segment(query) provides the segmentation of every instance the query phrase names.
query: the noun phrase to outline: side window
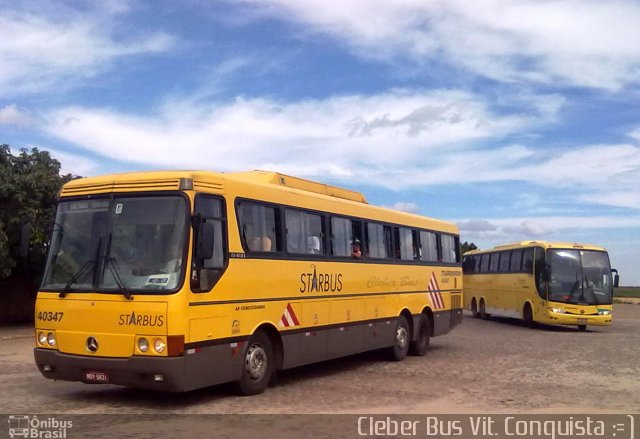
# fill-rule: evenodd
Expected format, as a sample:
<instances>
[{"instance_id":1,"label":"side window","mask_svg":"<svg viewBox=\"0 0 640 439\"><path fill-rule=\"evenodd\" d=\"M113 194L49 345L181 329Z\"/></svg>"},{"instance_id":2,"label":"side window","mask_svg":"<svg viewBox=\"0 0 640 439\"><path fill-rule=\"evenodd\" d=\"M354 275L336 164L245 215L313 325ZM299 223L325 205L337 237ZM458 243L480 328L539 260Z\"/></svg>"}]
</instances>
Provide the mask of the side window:
<instances>
[{"instance_id":1,"label":"side window","mask_svg":"<svg viewBox=\"0 0 640 439\"><path fill-rule=\"evenodd\" d=\"M353 229L351 220L337 217L332 217L330 221L331 227L331 254L335 256L348 257L352 256Z\"/></svg>"},{"instance_id":2,"label":"side window","mask_svg":"<svg viewBox=\"0 0 640 439\"><path fill-rule=\"evenodd\" d=\"M287 209L285 212L285 219L287 252L295 254L324 254L323 237L322 217L319 215L296 210Z\"/></svg>"},{"instance_id":3,"label":"side window","mask_svg":"<svg viewBox=\"0 0 640 439\"><path fill-rule=\"evenodd\" d=\"M251 252L272 252L281 251L282 247L278 232L279 228L279 211L273 207L251 202L241 202L238 209L241 237L245 249Z\"/></svg>"},{"instance_id":4,"label":"side window","mask_svg":"<svg viewBox=\"0 0 640 439\"><path fill-rule=\"evenodd\" d=\"M490 272L497 272L499 267L499 258L500 254L498 253L492 253L490 259Z\"/></svg>"},{"instance_id":5,"label":"side window","mask_svg":"<svg viewBox=\"0 0 640 439\"><path fill-rule=\"evenodd\" d=\"M374 258L391 258L391 228L388 226L384 226L380 224L372 223L367 223L366 231L367 233L367 248L369 253L369 257Z\"/></svg>"},{"instance_id":6,"label":"side window","mask_svg":"<svg viewBox=\"0 0 640 439\"><path fill-rule=\"evenodd\" d=\"M431 232L420 231L420 250L419 252L421 261L438 261L437 251L437 247L436 234Z\"/></svg>"},{"instance_id":7,"label":"side window","mask_svg":"<svg viewBox=\"0 0 640 439\"><path fill-rule=\"evenodd\" d=\"M526 248L523 250L522 265L522 272L524 272L528 274L533 274L533 263L534 249L532 248Z\"/></svg>"},{"instance_id":8,"label":"side window","mask_svg":"<svg viewBox=\"0 0 640 439\"><path fill-rule=\"evenodd\" d=\"M509 269L511 273L520 272L521 270L522 254L522 250L512 250L511 254L510 269Z\"/></svg>"},{"instance_id":9,"label":"side window","mask_svg":"<svg viewBox=\"0 0 640 439\"><path fill-rule=\"evenodd\" d=\"M544 279L545 257L545 252L543 248L537 247L535 249L535 261L534 265L536 285L538 293L541 297L546 299L546 284Z\"/></svg>"},{"instance_id":10,"label":"side window","mask_svg":"<svg viewBox=\"0 0 640 439\"><path fill-rule=\"evenodd\" d=\"M442 257L442 262L452 262L454 263L459 261L459 252L456 248L456 240L454 236L446 235L441 235Z\"/></svg>"},{"instance_id":11,"label":"side window","mask_svg":"<svg viewBox=\"0 0 640 439\"><path fill-rule=\"evenodd\" d=\"M476 270L476 259L478 259L474 256L465 256L462 263L463 273L467 274L474 273Z\"/></svg>"},{"instance_id":12,"label":"side window","mask_svg":"<svg viewBox=\"0 0 640 439\"><path fill-rule=\"evenodd\" d=\"M399 255L401 260L414 260L416 251L415 252L415 247L412 230L408 228L400 227L396 229L398 229L399 245Z\"/></svg>"},{"instance_id":13,"label":"side window","mask_svg":"<svg viewBox=\"0 0 640 439\"><path fill-rule=\"evenodd\" d=\"M213 253L211 258L203 260L197 260L194 256L192 267L192 290L195 292L203 292L210 291L221 275L225 267L227 257L226 250L226 225L223 202L219 198L203 195L196 195L195 204L194 214L200 216L204 222L213 224L214 237L213 238Z\"/></svg>"},{"instance_id":14,"label":"side window","mask_svg":"<svg viewBox=\"0 0 640 439\"><path fill-rule=\"evenodd\" d=\"M500 257L499 271L502 272L507 272L509 271L510 261L510 252L502 252Z\"/></svg>"},{"instance_id":15,"label":"side window","mask_svg":"<svg viewBox=\"0 0 640 439\"><path fill-rule=\"evenodd\" d=\"M489 272L490 254L483 254L481 257L481 261L480 270L483 274Z\"/></svg>"}]
</instances>

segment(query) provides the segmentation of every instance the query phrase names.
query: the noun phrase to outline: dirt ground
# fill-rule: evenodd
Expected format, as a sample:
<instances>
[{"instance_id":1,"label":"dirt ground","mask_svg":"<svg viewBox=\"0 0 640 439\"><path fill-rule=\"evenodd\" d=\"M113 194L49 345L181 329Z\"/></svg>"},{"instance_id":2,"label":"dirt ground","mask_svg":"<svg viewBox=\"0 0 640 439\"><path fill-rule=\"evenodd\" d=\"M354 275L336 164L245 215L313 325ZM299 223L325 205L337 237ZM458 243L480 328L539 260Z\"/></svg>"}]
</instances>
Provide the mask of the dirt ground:
<instances>
[{"instance_id":1,"label":"dirt ground","mask_svg":"<svg viewBox=\"0 0 640 439\"><path fill-rule=\"evenodd\" d=\"M640 413L640 305L616 304L614 308L614 325L605 328L591 327L584 333L573 328L544 326L531 330L516 320L493 318L489 321L476 320L467 315L461 325L448 335L432 339L430 351L423 357L409 357L401 363L386 362L377 351L279 373L277 382L263 394L251 397L236 397L232 386L224 385L182 394L168 394L126 389L114 386L49 381L40 375L33 361L32 350L32 329L28 327L0 327L0 413L103 414L156 414L167 423L166 414L392 414L539 413L548 414L601 413Z\"/></svg>"}]
</instances>

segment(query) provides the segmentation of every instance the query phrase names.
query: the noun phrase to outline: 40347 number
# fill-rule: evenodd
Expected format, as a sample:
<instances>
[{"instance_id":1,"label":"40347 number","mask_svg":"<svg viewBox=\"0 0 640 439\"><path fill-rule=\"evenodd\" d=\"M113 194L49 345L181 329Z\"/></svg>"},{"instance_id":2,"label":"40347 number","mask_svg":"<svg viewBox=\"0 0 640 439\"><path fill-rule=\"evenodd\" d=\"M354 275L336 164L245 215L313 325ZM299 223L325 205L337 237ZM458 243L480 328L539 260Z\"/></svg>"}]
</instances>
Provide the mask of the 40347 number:
<instances>
[{"instance_id":1,"label":"40347 number","mask_svg":"<svg viewBox=\"0 0 640 439\"><path fill-rule=\"evenodd\" d=\"M61 322L63 318L64 314L63 312L54 312L40 311L37 315L37 319L43 321L50 321Z\"/></svg>"}]
</instances>

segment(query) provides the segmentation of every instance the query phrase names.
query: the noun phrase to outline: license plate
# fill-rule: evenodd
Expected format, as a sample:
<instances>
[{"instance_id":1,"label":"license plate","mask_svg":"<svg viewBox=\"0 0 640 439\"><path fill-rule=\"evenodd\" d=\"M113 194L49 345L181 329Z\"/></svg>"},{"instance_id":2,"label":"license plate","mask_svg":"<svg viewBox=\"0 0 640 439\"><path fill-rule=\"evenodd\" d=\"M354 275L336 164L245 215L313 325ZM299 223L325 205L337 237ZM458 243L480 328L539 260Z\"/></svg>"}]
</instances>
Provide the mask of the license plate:
<instances>
[{"instance_id":1,"label":"license plate","mask_svg":"<svg viewBox=\"0 0 640 439\"><path fill-rule=\"evenodd\" d=\"M109 383L109 377L107 373L102 371L85 371L85 381L92 383Z\"/></svg>"},{"instance_id":2,"label":"license plate","mask_svg":"<svg viewBox=\"0 0 640 439\"><path fill-rule=\"evenodd\" d=\"M588 319L586 318L577 318L577 323L587 323L588 321Z\"/></svg>"}]
</instances>

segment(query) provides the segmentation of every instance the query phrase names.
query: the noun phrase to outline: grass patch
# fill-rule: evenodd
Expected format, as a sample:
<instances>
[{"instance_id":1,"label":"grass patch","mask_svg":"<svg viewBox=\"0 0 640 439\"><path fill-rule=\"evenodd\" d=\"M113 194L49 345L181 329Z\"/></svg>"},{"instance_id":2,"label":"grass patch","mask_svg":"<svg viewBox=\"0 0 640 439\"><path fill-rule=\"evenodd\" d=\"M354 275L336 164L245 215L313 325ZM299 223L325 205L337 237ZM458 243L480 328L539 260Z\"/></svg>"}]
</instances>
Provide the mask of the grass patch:
<instances>
[{"instance_id":1,"label":"grass patch","mask_svg":"<svg viewBox=\"0 0 640 439\"><path fill-rule=\"evenodd\" d=\"M613 293L614 297L633 298L640 298L640 287L617 287L619 288L614 288L614 292Z\"/></svg>"}]
</instances>

